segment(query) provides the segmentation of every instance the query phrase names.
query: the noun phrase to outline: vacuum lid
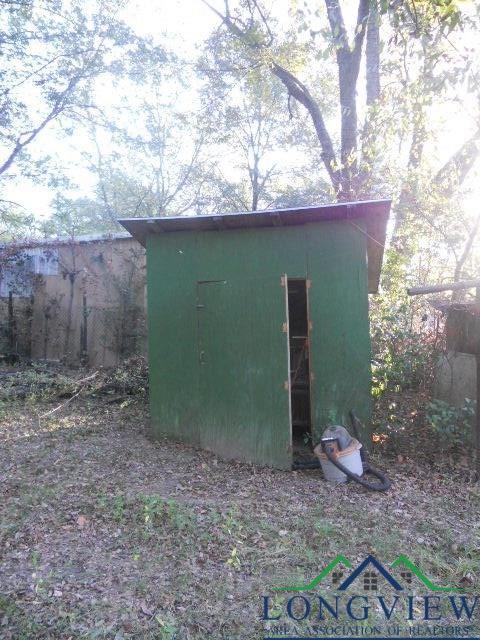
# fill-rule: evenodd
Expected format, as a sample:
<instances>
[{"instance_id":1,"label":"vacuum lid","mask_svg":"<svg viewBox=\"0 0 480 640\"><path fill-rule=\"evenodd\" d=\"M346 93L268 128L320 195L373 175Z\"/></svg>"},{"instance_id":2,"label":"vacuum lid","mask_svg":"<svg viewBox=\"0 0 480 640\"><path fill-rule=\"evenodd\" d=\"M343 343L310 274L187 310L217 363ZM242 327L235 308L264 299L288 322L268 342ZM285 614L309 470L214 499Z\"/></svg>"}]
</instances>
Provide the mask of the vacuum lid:
<instances>
[{"instance_id":1,"label":"vacuum lid","mask_svg":"<svg viewBox=\"0 0 480 640\"><path fill-rule=\"evenodd\" d=\"M353 440L346 428L342 426L338 425L329 425L322 435L322 440L326 438L331 439L336 439L338 442L339 449L343 450L350 446Z\"/></svg>"}]
</instances>

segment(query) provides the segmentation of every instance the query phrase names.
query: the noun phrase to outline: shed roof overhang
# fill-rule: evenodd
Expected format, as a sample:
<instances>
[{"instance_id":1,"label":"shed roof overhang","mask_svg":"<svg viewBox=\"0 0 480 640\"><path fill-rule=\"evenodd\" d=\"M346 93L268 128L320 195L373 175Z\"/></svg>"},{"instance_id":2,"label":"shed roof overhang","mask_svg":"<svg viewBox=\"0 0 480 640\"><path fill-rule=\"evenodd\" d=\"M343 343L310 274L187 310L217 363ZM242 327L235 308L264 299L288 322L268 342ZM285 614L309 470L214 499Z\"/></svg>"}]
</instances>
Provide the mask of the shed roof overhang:
<instances>
[{"instance_id":1,"label":"shed roof overhang","mask_svg":"<svg viewBox=\"0 0 480 640\"><path fill-rule=\"evenodd\" d=\"M392 200L377 200L375 201L350 202L285 209L222 214L168 217L134 218L120 219L119 223L126 229L145 247L147 234L184 231L226 231L234 229L289 226L328 221L346 221L366 233L367 239L368 271L368 283L369 293L375 293L378 289L386 236L386 229ZM359 219L365 221L365 231L354 222Z\"/></svg>"}]
</instances>

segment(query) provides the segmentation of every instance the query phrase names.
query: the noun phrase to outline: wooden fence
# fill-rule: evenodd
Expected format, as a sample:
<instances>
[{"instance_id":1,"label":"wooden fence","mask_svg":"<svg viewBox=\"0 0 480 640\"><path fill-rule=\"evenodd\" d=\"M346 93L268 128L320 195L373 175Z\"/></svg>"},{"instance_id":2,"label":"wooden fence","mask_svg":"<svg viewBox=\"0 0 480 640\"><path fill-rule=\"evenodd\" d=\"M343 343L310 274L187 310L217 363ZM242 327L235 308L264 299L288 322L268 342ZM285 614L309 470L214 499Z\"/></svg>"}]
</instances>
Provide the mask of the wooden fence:
<instances>
[{"instance_id":1,"label":"wooden fence","mask_svg":"<svg viewBox=\"0 0 480 640\"><path fill-rule=\"evenodd\" d=\"M90 237L16 245L6 245L0 249L0 353L9 359L26 358L60 361L71 365L100 366L112 366L130 355L146 353L146 321L145 250L132 238L119 236Z\"/></svg>"}]
</instances>

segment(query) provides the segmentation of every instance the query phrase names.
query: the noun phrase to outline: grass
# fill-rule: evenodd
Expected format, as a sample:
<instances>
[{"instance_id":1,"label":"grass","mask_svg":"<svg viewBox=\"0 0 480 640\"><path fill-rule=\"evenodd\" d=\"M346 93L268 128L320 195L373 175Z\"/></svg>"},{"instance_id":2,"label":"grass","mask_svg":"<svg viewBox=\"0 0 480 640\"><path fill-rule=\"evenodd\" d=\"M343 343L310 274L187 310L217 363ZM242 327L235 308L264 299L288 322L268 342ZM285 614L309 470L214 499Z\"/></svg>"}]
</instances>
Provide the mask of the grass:
<instances>
[{"instance_id":1,"label":"grass","mask_svg":"<svg viewBox=\"0 0 480 640\"><path fill-rule=\"evenodd\" d=\"M147 411L141 403L123 407L92 399L76 401L42 421L37 418L54 405L49 402L23 404L3 403L0 426L0 638L7 640L29 639L141 639L186 640L263 638L262 595L271 595L273 604L281 608L286 596L272 593L271 586L310 581L336 554L343 553L355 564L370 552L388 564L402 551L411 557L437 583L453 583L480 570L479 538L480 494L477 485L465 483L461 474L409 460L383 459L395 484L388 494L368 493L356 484L334 487L326 483L318 470L288 473L217 459L214 455L165 441L153 442L146 438Z\"/></svg>"}]
</instances>

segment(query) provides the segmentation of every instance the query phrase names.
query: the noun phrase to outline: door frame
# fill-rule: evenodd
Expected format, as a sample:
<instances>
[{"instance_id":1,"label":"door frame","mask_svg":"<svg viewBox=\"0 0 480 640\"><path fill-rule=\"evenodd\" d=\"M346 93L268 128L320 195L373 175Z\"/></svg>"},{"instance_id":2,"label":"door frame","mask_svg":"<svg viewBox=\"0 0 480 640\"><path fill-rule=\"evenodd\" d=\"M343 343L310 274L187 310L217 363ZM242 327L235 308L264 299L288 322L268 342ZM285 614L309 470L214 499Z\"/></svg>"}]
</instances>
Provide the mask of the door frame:
<instances>
[{"instance_id":1,"label":"door frame","mask_svg":"<svg viewBox=\"0 0 480 640\"><path fill-rule=\"evenodd\" d=\"M310 299L309 292L311 285L311 280L307 277L294 277L288 278L286 274L282 277L286 278L286 319L288 346L287 345L288 355L288 384L289 400L290 422L290 445L293 453L293 428L291 391L290 350L289 306L288 285L289 281L305 282L307 320L307 336L309 373L308 378L308 397L310 424L309 432L312 440L312 451L314 446L313 439L314 432L313 423L313 387L312 383L314 379L312 367L311 333L313 328L313 323L310 318Z\"/></svg>"},{"instance_id":2,"label":"door frame","mask_svg":"<svg viewBox=\"0 0 480 640\"><path fill-rule=\"evenodd\" d=\"M292 463L293 461L293 431L292 408L291 379L291 364L290 341L289 312L289 303L288 282L289 278L285 272L281 277L281 284L284 288L285 306L285 322L281 330L286 334L287 368L287 379L285 383L285 388L288 393L288 410L289 432L289 451Z\"/></svg>"}]
</instances>

